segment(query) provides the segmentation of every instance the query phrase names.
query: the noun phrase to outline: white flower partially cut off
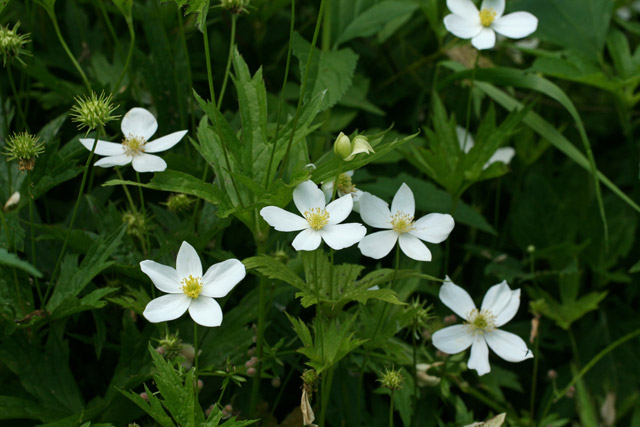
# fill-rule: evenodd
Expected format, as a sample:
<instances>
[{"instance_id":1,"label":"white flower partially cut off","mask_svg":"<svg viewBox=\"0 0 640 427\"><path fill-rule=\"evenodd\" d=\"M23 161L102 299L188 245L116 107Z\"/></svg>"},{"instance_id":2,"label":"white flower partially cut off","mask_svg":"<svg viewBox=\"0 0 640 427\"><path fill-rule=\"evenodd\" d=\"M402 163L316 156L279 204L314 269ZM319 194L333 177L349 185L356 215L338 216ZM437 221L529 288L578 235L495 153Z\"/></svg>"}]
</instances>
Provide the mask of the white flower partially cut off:
<instances>
[{"instance_id":1,"label":"white flower partially cut off","mask_svg":"<svg viewBox=\"0 0 640 427\"><path fill-rule=\"evenodd\" d=\"M144 317L150 322L155 323L172 320L181 316L188 310L190 315L195 322L203 326L211 327L220 326L224 317L221 308L214 298L221 298L226 296L235 285L245 277L246 271L244 265L238 259L231 259L215 264L208 269L204 275L200 259L194 248L188 242L183 242L177 255L176 268L160 264L151 260L145 260L140 263L141 270L149 276L156 288L168 294L154 299L148 303L143 313Z\"/></svg>"},{"instance_id":2,"label":"white flower partially cut off","mask_svg":"<svg viewBox=\"0 0 640 427\"><path fill-rule=\"evenodd\" d=\"M500 147L496 151L483 166L483 170L488 168L492 163L499 162L508 165L515 155L515 149L511 147ZM456 126L456 132L459 144L464 153L469 153L474 146L475 145L473 137L465 131L465 129L460 126Z\"/></svg>"},{"instance_id":3,"label":"white flower partially cut off","mask_svg":"<svg viewBox=\"0 0 640 427\"><path fill-rule=\"evenodd\" d=\"M507 37L514 39L524 38L537 30L538 19L530 13L521 11L503 15L505 7L505 0L482 0L480 11L471 0L447 0L447 6L452 13L444 17L444 24L447 30L456 36L463 39L471 39L471 44L479 50L494 48L496 39L496 32Z\"/></svg>"},{"instance_id":4,"label":"white flower partially cut off","mask_svg":"<svg viewBox=\"0 0 640 427\"><path fill-rule=\"evenodd\" d=\"M336 193L339 197L349 194L353 199L353 211L359 212L359 199L363 192L363 191L356 188L352 181L352 178L354 171L346 171L348 172L341 173L338 178ZM336 179L332 179L327 181L322 182L321 187L322 190L325 195L326 202L329 203L332 197Z\"/></svg>"},{"instance_id":5,"label":"white flower partially cut off","mask_svg":"<svg viewBox=\"0 0 640 427\"><path fill-rule=\"evenodd\" d=\"M358 246L363 255L376 259L379 259L389 254L398 241L400 248L408 257L420 261L431 261L432 257L431 252L421 240L433 243L440 243L448 237L454 226L454 221L452 215L433 213L414 221L415 209L415 199L411 190L404 182L394 196L390 210L387 203L381 199L368 193L364 193L360 198L360 214L364 222L372 227L386 229L368 235L360 241Z\"/></svg>"},{"instance_id":6,"label":"white flower partially cut off","mask_svg":"<svg viewBox=\"0 0 640 427\"><path fill-rule=\"evenodd\" d=\"M488 348L492 349L499 357L510 362L520 362L534 356L528 348L524 340L515 334L497 329L505 324L515 316L520 304L520 289L511 290L506 281L500 283L491 287L484 296L481 309L477 309L468 293L463 288L453 283L447 275L439 294L441 301L455 313L466 321L464 324L451 326L436 331L432 337L433 343L436 348L445 353L454 354L461 352L471 347L471 354L467 364L468 368L476 370L479 376L490 372Z\"/></svg>"},{"instance_id":7,"label":"white flower partially cut off","mask_svg":"<svg viewBox=\"0 0 640 427\"><path fill-rule=\"evenodd\" d=\"M292 242L292 246L299 251L309 251L317 249L323 239L327 245L336 250L342 249L353 245L361 240L366 233L366 229L362 224L354 223L340 224L351 213L353 206L353 201L351 195L346 195L335 200L327 205L324 193L311 181L305 181L296 187L293 193L293 200L302 217L275 206L269 206L261 209L260 214L267 223L279 231L301 231Z\"/></svg>"},{"instance_id":8,"label":"white flower partially cut off","mask_svg":"<svg viewBox=\"0 0 640 427\"><path fill-rule=\"evenodd\" d=\"M124 136L122 143L116 143L99 140L96 145L95 154L105 156L93 165L107 168L106 167L120 166L132 163L133 168L138 172L160 172L165 170L167 166L166 162L160 157L149 153L155 153L167 150L179 142L188 131L184 130L172 133L163 137L149 141L158 128L157 120L149 111L143 108L136 107L128 111L123 118L121 124L121 129ZM92 149L94 141L91 137L79 140L88 150Z\"/></svg>"}]
</instances>

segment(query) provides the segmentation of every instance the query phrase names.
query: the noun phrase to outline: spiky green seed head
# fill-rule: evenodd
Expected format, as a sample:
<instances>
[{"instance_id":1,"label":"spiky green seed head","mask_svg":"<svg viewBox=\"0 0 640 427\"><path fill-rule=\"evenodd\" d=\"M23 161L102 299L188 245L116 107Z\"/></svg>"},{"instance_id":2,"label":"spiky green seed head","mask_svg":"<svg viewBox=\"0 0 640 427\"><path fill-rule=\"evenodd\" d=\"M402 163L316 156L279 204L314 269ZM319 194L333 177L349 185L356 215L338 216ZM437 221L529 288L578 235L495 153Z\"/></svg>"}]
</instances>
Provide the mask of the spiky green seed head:
<instances>
[{"instance_id":1,"label":"spiky green seed head","mask_svg":"<svg viewBox=\"0 0 640 427\"><path fill-rule=\"evenodd\" d=\"M400 370L385 368L384 372L380 373L380 376L378 380L381 383L382 387L392 390L397 390L401 388L404 381L404 377L402 375Z\"/></svg>"},{"instance_id":2,"label":"spiky green seed head","mask_svg":"<svg viewBox=\"0 0 640 427\"><path fill-rule=\"evenodd\" d=\"M24 66L26 65L20 57L22 55L31 56L30 52L24 49L25 45L30 42L30 33L20 34L17 31L21 22L17 22L11 29L9 25L5 26L0 26L0 55L3 59L3 66L5 67L13 62L14 60L19 62Z\"/></svg>"},{"instance_id":3,"label":"spiky green seed head","mask_svg":"<svg viewBox=\"0 0 640 427\"><path fill-rule=\"evenodd\" d=\"M112 115L113 111L119 106L112 104L112 95L105 95L103 91L99 96L93 91L87 96L76 97L76 102L71 109L72 122L78 122L78 129L86 128L90 130L103 126L110 121L119 117L119 115Z\"/></svg>"},{"instance_id":4,"label":"spiky green seed head","mask_svg":"<svg viewBox=\"0 0 640 427\"><path fill-rule=\"evenodd\" d=\"M44 143L39 141L38 137L27 132L13 133L8 139L4 148L7 161L16 160L18 161L18 168L22 171L32 171L35 165L36 158L45 151Z\"/></svg>"}]
</instances>

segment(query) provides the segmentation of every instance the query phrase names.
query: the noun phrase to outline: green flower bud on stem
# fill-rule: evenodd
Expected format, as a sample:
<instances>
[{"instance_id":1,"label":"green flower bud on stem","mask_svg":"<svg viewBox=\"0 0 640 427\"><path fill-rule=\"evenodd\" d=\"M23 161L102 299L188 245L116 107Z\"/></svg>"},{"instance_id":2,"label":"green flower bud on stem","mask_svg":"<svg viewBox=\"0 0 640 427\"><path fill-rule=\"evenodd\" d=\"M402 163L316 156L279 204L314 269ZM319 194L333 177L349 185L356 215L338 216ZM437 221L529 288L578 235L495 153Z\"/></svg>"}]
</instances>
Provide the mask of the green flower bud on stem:
<instances>
[{"instance_id":1,"label":"green flower bud on stem","mask_svg":"<svg viewBox=\"0 0 640 427\"><path fill-rule=\"evenodd\" d=\"M345 161L350 161L354 159L357 154L362 153L375 153L375 152L369 143L367 138L361 134L357 136L351 141L348 136L341 132L334 143L334 153Z\"/></svg>"},{"instance_id":2,"label":"green flower bud on stem","mask_svg":"<svg viewBox=\"0 0 640 427\"><path fill-rule=\"evenodd\" d=\"M381 383L382 387L389 389L393 391L400 389L404 381L404 378L399 370L385 368L385 370L382 374L378 380Z\"/></svg>"},{"instance_id":3,"label":"green flower bud on stem","mask_svg":"<svg viewBox=\"0 0 640 427\"><path fill-rule=\"evenodd\" d=\"M4 67L16 60L24 66L26 65L19 56L22 55L31 56L31 53L24 49L24 45L30 42L30 33L20 35L16 32L20 25L18 21L11 30L8 24L6 27L0 26L0 55L3 59L3 65Z\"/></svg>"},{"instance_id":4,"label":"green flower bud on stem","mask_svg":"<svg viewBox=\"0 0 640 427\"><path fill-rule=\"evenodd\" d=\"M247 8L249 7L250 0L220 0L221 7L228 10L232 13L239 14L248 12Z\"/></svg>"},{"instance_id":5,"label":"green flower bud on stem","mask_svg":"<svg viewBox=\"0 0 640 427\"><path fill-rule=\"evenodd\" d=\"M5 146L5 155L7 155L7 161L16 160L18 161L18 167L20 171L31 171L34 167L36 158L45 151L44 143L40 142L38 137L27 132L22 132L20 133L15 133L9 137Z\"/></svg>"},{"instance_id":6,"label":"green flower bud on stem","mask_svg":"<svg viewBox=\"0 0 640 427\"><path fill-rule=\"evenodd\" d=\"M341 132L334 143L334 152L336 155L344 160L351 155L351 142L348 136Z\"/></svg>"},{"instance_id":7,"label":"green flower bud on stem","mask_svg":"<svg viewBox=\"0 0 640 427\"><path fill-rule=\"evenodd\" d=\"M114 115L110 114L119 106L113 104L111 95L105 95L103 91L99 96L93 90L89 96L76 97L76 103L71 109L72 121L79 122L78 127L80 129L87 128L87 130L95 129L99 126L103 126L110 121L119 117L119 115Z\"/></svg>"}]
</instances>

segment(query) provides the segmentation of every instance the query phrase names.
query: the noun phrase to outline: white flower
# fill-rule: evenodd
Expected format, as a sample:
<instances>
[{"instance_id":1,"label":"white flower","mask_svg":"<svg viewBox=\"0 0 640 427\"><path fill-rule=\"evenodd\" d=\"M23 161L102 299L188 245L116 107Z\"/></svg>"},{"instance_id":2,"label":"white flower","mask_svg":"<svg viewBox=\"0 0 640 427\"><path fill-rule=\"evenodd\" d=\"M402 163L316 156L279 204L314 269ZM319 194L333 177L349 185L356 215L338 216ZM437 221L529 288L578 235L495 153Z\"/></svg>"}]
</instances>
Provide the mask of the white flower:
<instances>
[{"instance_id":1,"label":"white flower","mask_svg":"<svg viewBox=\"0 0 640 427\"><path fill-rule=\"evenodd\" d=\"M490 372L490 368L488 356L488 346L504 360L511 362L519 362L534 357L525 342L515 334L497 329L505 324L515 316L520 303L520 289L511 290L506 281L500 283L491 287L484 296L480 312L476 307L468 293L462 288L454 284L447 275L439 294L440 300L460 317L466 320L465 324L446 327L434 333L432 337L434 346L444 353L453 354L461 352L471 346L471 354L467 365L471 369L475 369L480 376Z\"/></svg>"},{"instance_id":2,"label":"white flower","mask_svg":"<svg viewBox=\"0 0 640 427\"><path fill-rule=\"evenodd\" d=\"M246 272L243 263L236 259L231 259L212 265L203 276L202 264L199 257L194 248L188 242L183 242L178 253L175 268L160 264L150 260L145 260L140 263L141 270L148 275L158 289L169 294L154 299L147 304L143 314L148 321L155 323L172 320L181 316L188 310L190 315L195 322L201 325L211 327L218 326L222 323L223 317L221 308L214 298L223 298L241 280L245 277Z\"/></svg>"},{"instance_id":3,"label":"white flower","mask_svg":"<svg viewBox=\"0 0 640 427\"><path fill-rule=\"evenodd\" d=\"M359 199L364 192L356 188L351 179L353 175L354 171L346 171L348 172L341 173L338 178L337 190L337 194L341 197L349 193L353 199L353 211L359 212ZM335 179L322 182L321 188L325 196L326 203L329 203L333 194Z\"/></svg>"},{"instance_id":4,"label":"white flower","mask_svg":"<svg viewBox=\"0 0 640 427\"><path fill-rule=\"evenodd\" d=\"M323 239L332 249L338 250L351 246L360 241L366 233L366 228L361 224L355 223L339 224L347 218L353 207L353 201L351 195L345 195L326 205L324 193L311 181L305 181L296 187L293 193L293 200L298 210L303 216L296 215L276 206L269 206L261 209L260 214L267 223L279 231L301 231L292 242L292 246L299 251L309 251L317 249Z\"/></svg>"},{"instance_id":5,"label":"white flower","mask_svg":"<svg viewBox=\"0 0 640 427\"><path fill-rule=\"evenodd\" d=\"M381 199L368 193L364 193L360 198L360 213L364 222L372 227L386 229L368 235L360 241L358 246L363 255L376 259L380 259L388 254L399 240L400 249L409 257L419 261L430 261L432 257L431 253L422 240L432 243L440 243L448 237L454 226L452 215L433 213L414 221L415 207L414 195L409 187L403 183L394 196L390 210L388 204Z\"/></svg>"},{"instance_id":6,"label":"white flower","mask_svg":"<svg viewBox=\"0 0 640 427\"><path fill-rule=\"evenodd\" d=\"M495 32L513 39L518 39L528 36L537 30L538 19L529 12L515 12L503 16L505 5L505 0L483 0L479 11L471 0L447 0L447 6L452 13L444 17L444 24L447 30L456 36L463 39L471 39L472 45L478 49L489 49L494 47L496 38Z\"/></svg>"},{"instance_id":7,"label":"white flower","mask_svg":"<svg viewBox=\"0 0 640 427\"><path fill-rule=\"evenodd\" d=\"M496 151L483 166L483 170L488 168L492 163L501 162L508 165L515 155L515 149L511 147L503 147L496 150ZM474 146L474 141L472 136L465 131L465 129L460 126L456 126L456 132L459 144L464 153L468 153Z\"/></svg>"},{"instance_id":8,"label":"white flower","mask_svg":"<svg viewBox=\"0 0 640 427\"><path fill-rule=\"evenodd\" d=\"M95 150L96 155L107 156L95 162L95 166L105 167L120 166L130 163L137 172L160 172L165 170L167 166L166 162L160 157L149 153L155 153L167 150L179 142L187 132L187 130L175 132L152 141L148 141L156 131L158 127L157 119L146 109L137 107L128 111L123 118L121 124L121 129L124 136L122 143L116 143L99 140ZM80 139L81 143L90 151L93 147L94 139Z\"/></svg>"}]
</instances>

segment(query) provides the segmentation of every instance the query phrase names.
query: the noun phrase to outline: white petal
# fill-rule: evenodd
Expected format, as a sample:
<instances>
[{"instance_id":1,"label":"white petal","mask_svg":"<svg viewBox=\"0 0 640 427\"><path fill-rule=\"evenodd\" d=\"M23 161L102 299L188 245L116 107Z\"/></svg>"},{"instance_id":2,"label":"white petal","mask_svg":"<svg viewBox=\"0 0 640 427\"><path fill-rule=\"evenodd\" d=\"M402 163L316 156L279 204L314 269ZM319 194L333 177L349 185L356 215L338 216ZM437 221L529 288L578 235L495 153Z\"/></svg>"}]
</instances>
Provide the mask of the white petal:
<instances>
[{"instance_id":1,"label":"white petal","mask_svg":"<svg viewBox=\"0 0 640 427\"><path fill-rule=\"evenodd\" d=\"M468 132L460 126L456 126L456 133L459 144L461 149L464 153L468 153L474 146L474 140L470 132ZM465 142L466 139L466 144Z\"/></svg>"},{"instance_id":2,"label":"white petal","mask_svg":"<svg viewBox=\"0 0 640 427\"><path fill-rule=\"evenodd\" d=\"M490 28L483 28L480 33L472 38L471 44L475 47L480 50L493 48L495 45L495 32Z\"/></svg>"},{"instance_id":3,"label":"white petal","mask_svg":"<svg viewBox=\"0 0 640 427\"><path fill-rule=\"evenodd\" d=\"M373 233L366 236L359 242L358 247L361 251L363 255L376 259L379 259L389 254L395 245L398 239L398 233L392 230L386 230Z\"/></svg>"},{"instance_id":4,"label":"white petal","mask_svg":"<svg viewBox=\"0 0 640 427\"><path fill-rule=\"evenodd\" d=\"M329 180L331 181L324 181L321 185L321 189L323 192L325 196L325 203L329 203L333 194L334 180Z\"/></svg>"},{"instance_id":5,"label":"white petal","mask_svg":"<svg viewBox=\"0 0 640 427\"><path fill-rule=\"evenodd\" d=\"M391 218L391 213L389 209L388 204L381 199L366 192L361 195L359 200L360 208L360 214L363 221L368 225L376 228L391 229L392 227L390 220Z\"/></svg>"},{"instance_id":6,"label":"white petal","mask_svg":"<svg viewBox=\"0 0 640 427\"><path fill-rule=\"evenodd\" d=\"M466 17L462 17L458 15L450 14L444 17L444 24L447 30L457 37L464 39L469 39L479 34L483 28L478 19L477 22L466 19Z\"/></svg>"},{"instance_id":7,"label":"white petal","mask_svg":"<svg viewBox=\"0 0 640 427\"><path fill-rule=\"evenodd\" d=\"M324 209L326 204L324 194L313 181L309 180L298 185L293 192L293 200L299 212L303 214L311 209Z\"/></svg>"},{"instance_id":8,"label":"white petal","mask_svg":"<svg viewBox=\"0 0 640 427\"><path fill-rule=\"evenodd\" d=\"M161 172L165 170L167 166L166 162L160 157L155 155L142 153L133 157L132 161L132 165L134 169L138 172Z\"/></svg>"},{"instance_id":9,"label":"white petal","mask_svg":"<svg viewBox=\"0 0 640 427\"><path fill-rule=\"evenodd\" d=\"M446 276L444 283L441 287L439 293L439 297L442 302L461 318L468 320L468 314L476 308L469 294L461 287L453 283L450 278Z\"/></svg>"},{"instance_id":10,"label":"white petal","mask_svg":"<svg viewBox=\"0 0 640 427\"><path fill-rule=\"evenodd\" d=\"M328 224L331 225L338 224L345 220L351 212L353 207L353 198L349 195L345 195L335 200L325 207L329 215L329 220Z\"/></svg>"},{"instance_id":11,"label":"white petal","mask_svg":"<svg viewBox=\"0 0 640 427\"><path fill-rule=\"evenodd\" d=\"M188 131L186 130L175 132L165 136L146 143L144 147L144 151L148 153L154 153L164 151L174 146L185 136Z\"/></svg>"},{"instance_id":12,"label":"white petal","mask_svg":"<svg viewBox=\"0 0 640 427\"><path fill-rule=\"evenodd\" d=\"M498 356L507 361L512 362L520 362L533 357L533 353L528 349L526 344L522 338L512 333L500 330L495 330L484 335L486 341L490 347Z\"/></svg>"},{"instance_id":13,"label":"white petal","mask_svg":"<svg viewBox=\"0 0 640 427\"><path fill-rule=\"evenodd\" d=\"M123 118L121 124L121 130L125 137L131 136L144 138L145 140L149 140L157 130L158 126L156 118L147 110L143 108L135 107L128 111Z\"/></svg>"},{"instance_id":14,"label":"white petal","mask_svg":"<svg viewBox=\"0 0 640 427\"><path fill-rule=\"evenodd\" d=\"M399 235L399 244L401 249L406 256L415 260L422 261L431 261L432 257L431 253L424 243L423 243L416 237L407 233Z\"/></svg>"},{"instance_id":15,"label":"white petal","mask_svg":"<svg viewBox=\"0 0 640 427\"><path fill-rule=\"evenodd\" d=\"M309 251L317 249L320 245L322 240L320 232L317 231L311 228L307 228L298 234L292 243L292 246L298 251Z\"/></svg>"},{"instance_id":16,"label":"white petal","mask_svg":"<svg viewBox=\"0 0 640 427\"><path fill-rule=\"evenodd\" d=\"M453 13L461 16L466 17L478 16L478 22L479 20L479 12L477 8L471 0L447 0L447 6L449 10Z\"/></svg>"},{"instance_id":17,"label":"white petal","mask_svg":"<svg viewBox=\"0 0 640 427\"><path fill-rule=\"evenodd\" d=\"M363 225L355 223L346 223L348 224L327 225L320 230L321 237L327 244L329 246L335 250L338 250L349 247L361 241L366 233L366 229ZM347 195L346 197L351 197Z\"/></svg>"},{"instance_id":18,"label":"white petal","mask_svg":"<svg viewBox=\"0 0 640 427\"><path fill-rule=\"evenodd\" d=\"M431 213L417 220L413 225L413 230L409 231L410 234L431 243L440 243L446 239L453 229L455 224L452 216L448 214Z\"/></svg>"},{"instance_id":19,"label":"white petal","mask_svg":"<svg viewBox=\"0 0 640 427\"><path fill-rule=\"evenodd\" d=\"M121 155L105 157L101 159L94 163L94 166L98 166L104 168L109 167L126 165L132 161L132 157L124 154Z\"/></svg>"},{"instance_id":20,"label":"white petal","mask_svg":"<svg viewBox=\"0 0 640 427\"><path fill-rule=\"evenodd\" d=\"M496 19L500 18L503 15L505 7L505 0L483 0L481 6L480 10L485 9L491 9L496 12Z\"/></svg>"},{"instance_id":21,"label":"white petal","mask_svg":"<svg viewBox=\"0 0 640 427\"><path fill-rule=\"evenodd\" d=\"M495 31L502 35L515 39L526 37L536 31L538 24L538 19L530 13L521 11L508 14L494 21L491 26Z\"/></svg>"},{"instance_id":22,"label":"white petal","mask_svg":"<svg viewBox=\"0 0 640 427\"><path fill-rule=\"evenodd\" d=\"M412 217L415 215L415 201L413 193L408 185L403 183L398 190L394 196L391 206L391 210L392 216L399 212L406 214Z\"/></svg>"},{"instance_id":23,"label":"white petal","mask_svg":"<svg viewBox=\"0 0 640 427\"><path fill-rule=\"evenodd\" d=\"M498 149L490 158L483 167L485 169L493 163L497 162L501 162L508 165L512 159L515 155L515 149L511 147L504 147Z\"/></svg>"},{"instance_id":24,"label":"white petal","mask_svg":"<svg viewBox=\"0 0 640 427\"><path fill-rule=\"evenodd\" d=\"M267 223L278 231L288 232L289 231L298 231L310 227L306 219L275 206L269 206L261 209L260 214Z\"/></svg>"},{"instance_id":25,"label":"white petal","mask_svg":"<svg viewBox=\"0 0 640 427\"><path fill-rule=\"evenodd\" d=\"M469 327L466 325L454 325L439 330L434 333L432 337L433 345L439 350L448 354L456 354L465 350L473 343L473 335L469 333Z\"/></svg>"},{"instance_id":26,"label":"white petal","mask_svg":"<svg viewBox=\"0 0 640 427\"><path fill-rule=\"evenodd\" d=\"M195 278L202 278L202 268L201 261L195 249L187 242L183 241L178 253L176 263L176 268L178 275L181 279L181 280L191 275Z\"/></svg>"},{"instance_id":27,"label":"white petal","mask_svg":"<svg viewBox=\"0 0 640 427\"><path fill-rule=\"evenodd\" d=\"M479 334L474 337L474 341L471 348L471 352L469 360L467 364L469 369L475 369L480 377L481 376L490 372L488 349L487 344L485 340L482 335Z\"/></svg>"},{"instance_id":28,"label":"white petal","mask_svg":"<svg viewBox=\"0 0 640 427\"><path fill-rule=\"evenodd\" d=\"M495 321L497 327L502 326L514 317L519 307L520 301L520 289L511 290L506 281L504 281L499 284L493 286L488 290L483 299L482 306L482 310L490 311L496 317Z\"/></svg>"},{"instance_id":29,"label":"white petal","mask_svg":"<svg viewBox=\"0 0 640 427\"><path fill-rule=\"evenodd\" d=\"M151 260L145 260L140 263L141 270L152 280L157 289L167 293L182 293L180 286L180 282L182 279L174 268L156 262Z\"/></svg>"},{"instance_id":30,"label":"white petal","mask_svg":"<svg viewBox=\"0 0 640 427\"><path fill-rule=\"evenodd\" d=\"M221 298L226 296L235 286L239 282L246 276L246 270L244 264L236 259L229 259L215 264L208 269L203 278L203 288L200 295L207 297Z\"/></svg>"},{"instance_id":31,"label":"white petal","mask_svg":"<svg viewBox=\"0 0 640 427\"><path fill-rule=\"evenodd\" d=\"M360 204L359 202L360 198L364 192L360 190L356 189L355 191L351 193L351 195L353 199L353 211L357 213L360 213Z\"/></svg>"},{"instance_id":32,"label":"white petal","mask_svg":"<svg viewBox=\"0 0 640 427\"><path fill-rule=\"evenodd\" d=\"M124 154L124 149L122 144L98 140L94 153L98 155L105 156L115 156ZM79 139L80 143L91 152L95 139Z\"/></svg>"},{"instance_id":33,"label":"white petal","mask_svg":"<svg viewBox=\"0 0 640 427\"><path fill-rule=\"evenodd\" d=\"M197 324L208 327L215 327L221 325L223 318L221 307L213 298L207 297L198 297L197 299L193 299L189 307L189 313L192 318Z\"/></svg>"},{"instance_id":34,"label":"white petal","mask_svg":"<svg viewBox=\"0 0 640 427\"><path fill-rule=\"evenodd\" d=\"M169 294L161 296L149 302L145 308L143 315L149 322L154 323L173 320L181 316L186 312L192 299L186 295L182 293L180 294Z\"/></svg>"}]
</instances>

